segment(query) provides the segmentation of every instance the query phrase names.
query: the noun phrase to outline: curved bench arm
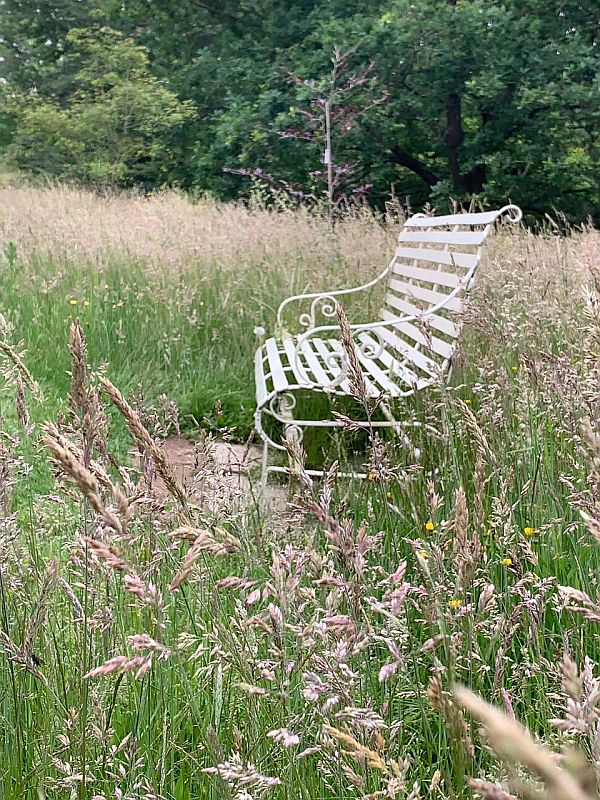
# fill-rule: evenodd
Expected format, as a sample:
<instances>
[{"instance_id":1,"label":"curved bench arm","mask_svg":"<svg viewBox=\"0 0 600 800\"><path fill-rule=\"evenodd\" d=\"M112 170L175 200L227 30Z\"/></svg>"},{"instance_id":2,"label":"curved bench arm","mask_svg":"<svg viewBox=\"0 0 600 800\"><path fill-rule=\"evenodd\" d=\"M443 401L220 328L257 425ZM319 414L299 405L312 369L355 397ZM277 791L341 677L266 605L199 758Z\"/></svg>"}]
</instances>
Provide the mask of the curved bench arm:
<instances>
[{"instance_id":1,"label":"curved bench arm","mask_svg":"<svg viewBox=\"0 0 600 800\"><path fill-rule=\"evenodd\" d=\"M301 327L308 328L315 325L316 316L319 311L323 317L330 318L336 316L336 297L357 293L368 289L375 285L387 275L393 263L393 258L386 268L375 278L361 286L338 290L302 294L289 297L282 301L277 311L277 325L283 328L283 321L282 317L284 309L290 304L297 301L312 300L309 311L300 314L298 321Z\"/></svg>"},{"instance_id":2,"label":"curved bench arm","mask_svg":"<svg viewBox=\"0 0 600 800\"><path fill-rule=\"evenodd\" d=\"M377 359L383 351L385 345L377 333L376 329L410 322L421 321L442 309L455 297L460 293L468 289L474 277L474 270L471 271L461 283L439 303L417 314L394 317L390 319L364 323L353 323L348 325L352 338L362 332L372 331L375 345L363 344L355 344L366 357ZM325 325L314 327L307 331L298 338L294 354L294 363L296 374L301 376L303 369L300 360L304 344L311 337L327 332L337 332L339 337L341 330L339 325ZM333 366L333 362L340 362L341 369L339 375L327 386L334 388L344 381L347 374L347 359L345 351L336 354L332 354L330 366ZM308 380L306 386L316 385Z\"/></svg>"},{"instance_id":3,"label":"curved bench arm","mask_svg":"<svg viewBox=\"0 0 600 800\"><path fill-rule=\"evenodd\" d=\"M308 300L312 300L309 311L300 314L298 321L301 327L308 329L314 328L318 311L324 318L333 318L336 314L336 298L360 292L371 288L387 276L394 262L394 257L387 266L377 277L362 285L346 289L308 293L291 296L283 300L277 311L277 324L279 328L283 329L283 313L286 307L294 302ZM522 210L514 204L508 204L497 211L495 219L505 216L506 220L511 223L518 223L522 218ZM413 215L410 219L427 217L422 212ZM379 324L375 323L373 327Z\"/></svg>"}]
</instances>

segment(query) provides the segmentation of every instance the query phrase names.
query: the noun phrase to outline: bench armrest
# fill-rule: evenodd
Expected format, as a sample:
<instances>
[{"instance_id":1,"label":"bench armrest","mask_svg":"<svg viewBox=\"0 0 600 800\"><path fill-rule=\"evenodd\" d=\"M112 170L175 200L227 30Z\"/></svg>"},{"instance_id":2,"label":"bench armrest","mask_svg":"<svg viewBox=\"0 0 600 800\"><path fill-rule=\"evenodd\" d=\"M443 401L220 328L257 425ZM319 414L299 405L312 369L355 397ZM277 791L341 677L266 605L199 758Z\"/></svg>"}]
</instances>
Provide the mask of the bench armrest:
<instances>
[{"instance_id":1,"label":"bench armrest","mask_svg":"<svg viewBox=\"0 0 600 800\"><path fill-rule=\"evenodd\" d=\"M352 323L348 325L351 331L361 332L383 327L387 327L409 322L420 321L429 316L433 315L443 308L456 296L469 288L469 282L461 282L456 288L445 297L443 301L417 314L407 315L395 317L387 320L381 320L364 323ZM299 337L297 345L297 351L301 346L303 341L312 336L324 332L340 331L340 327L338 323L337 325L324 325L311 328Z\"/></svg>"},{"instance_id":2,"label":"bench armrest","mask_svg":"<svg viewBox=\"0 0 600 800\"><path fill-rule=\"evenodd\" d=\"M361 286L331 291L324 291L312 293L308 293L291 296L282 301L277 311L277 324L279 328L283 327L283 313L286 307L292 303L312 300L309 311L300 314L298 321L301 327L309 329L315 327L316 317L319 310L323 317L330 318L335 316L337 304L336 298L367 290L386 277L392 265L393 261L375 278Z\"/></svg>"},{"instance_id":3,"label":"bench armrest","mask_svg":"<svg viewBox=\"0 0 600 800\"><path fill-rule=\"evenodd\" d=\"M400 316L389 319L363 323L349 323L348 326L353 342L356 335L363 332L372 331L377 344L374 346L354 343L366 355L371 358L378 358L384 350L384 343L377 334L377 329L391 327L402 323L421 322L443 308L455 297L460 293L468 289L472 279L472 274L465 282L460 284L439 303L417 314ZM339 324L335 325L324 325L313 327L298 337L294 355L295 366L297 374L302 374L300 358L303 354L303 347L306 341L315 336L319 336L324 333L335 332L341 337L341 329ZM330 388L334 388L343 381L347 373L347 357L346 352L334 355L341 365L340 374L330 383Z\"/></svg>"}]
</instances>

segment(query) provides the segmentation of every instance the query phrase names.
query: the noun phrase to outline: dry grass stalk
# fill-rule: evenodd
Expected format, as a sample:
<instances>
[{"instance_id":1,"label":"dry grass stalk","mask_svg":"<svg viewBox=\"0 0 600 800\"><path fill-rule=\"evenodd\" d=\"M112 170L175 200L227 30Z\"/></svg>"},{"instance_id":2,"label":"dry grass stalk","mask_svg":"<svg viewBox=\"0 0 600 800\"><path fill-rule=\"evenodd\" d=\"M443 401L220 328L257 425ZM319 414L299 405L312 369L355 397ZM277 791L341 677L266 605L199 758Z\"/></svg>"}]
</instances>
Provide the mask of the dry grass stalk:
<instances>
[{"instance_id":1,"label":"dry grass stalk","mask_svg":"<svg viewBox=\"0 0 600 800\"><path fill-rule=\"evenodd\" d=\"M131 657L125 656L117 656L110 659L101 665L89 671L84 677L89 678L102 677L114 674L124 674L134 672L137 679L141 679L151 667L153 659L151 654L149 655Z\"/></svg>"},{"instance_id":2,"label":"dry grass stalk","mask_svg":"<svg viewBox=\"0 0 600 800\"><path fill-rule=\"evenodd\" d=\"M26 664L31 658L35 638L46 617L51 596L57 583L58 575L58 567L57 562L53 560L49 564L35 604L33 613L29 621L20 651L23 660Z\"/></svg>"},{"instance_id":3,"label":"dry grass stalk","mask_svg":"<svg viewBox=\"0 0 600 800\"><path fill-rule=\"evenodd\" d=\"M30 423L30 419L25 396L23 381L19 373L16 380L16 407L17 417L23 428L28 428Z\"/></svg>"},{"instance_id":4,"label":"dry grass stalk","mask_svg":"<svg viewBox=\"0 0 600 800\"><path fill-rule=\"evenodd\" d=\"M367 407L369 397L363 371L360 364L346 313L342 305L338 302L335 306L340 327L341 341L346 355L345 364L347 368L349 385L351 394L364 406Z\"/></svg>"},{"instance_id":5,"label":"dry grass stalk","mask_svg":"<svg viewBox=\"0 0 600 800\"><path fill-rule=\"evenodd\" d=\"M52 434L52 426L46 426L47 433L42 439L51 452L54 458L67 475L72 478L94 511L102 518L106 525L120 534L122 531L122 524L118 517L111 511L105 507L101 499L98 482L92 472L55 438Z\"/></svg>"},{"instance_id":6,"label":"dry grass stalk","mask_svg":"<svg viewBox=\"0 0 600 800\"><path fill-rule=\"evenodd\" d=\"M486 780L471 778L469 784L477 796L481 798L481 800L519 800L517 796L506 791L499 785Z\"/></svg>"},{"instance_id":7,"label":"dry grass stalk","mask_svg":"<svg viewBox=\"0 0 600 800\"><path fill-rule=\"evenodd\" d=\"M127 426L132 437L136 442L141 450L152 459L157 472L162 479L168 491L183 505L187 505L187 494L184 488L175 476L171 467L163 451L156 444L142 423L138 414L125 399L119 390L106 378L99 379L108 397L125 419Z\"/></svg>"},{"instance_id":8,"label":"dry grass stalk","mask_svg":"<svg viewBox=\"0 0 600 800\"><path fill-rule=\"evenodd\" d=\"M173 538L184 539L195 533L195 537L191 546L183 561L181 568L172 580L168 588L170 592L176 590L192 573L195 563L203 552L216 556L222 556L236 551L240 546L238 541L225 531L220 531L223 535L221 540L216 539L208 530L198 530L185 526L178 529L171 534Z\"/></svg>"},{"instance_id":9,"label":"dry grass stalk","mask_svg":"<svg viewBox=\"0 0 600 800\"><path fill-rule=\"evenodd\" d=\"M77 320L70 325L70 336L69 349L71 360L71 388L68 397L68 402L72 412L82 419L88 408L87 385L87 351L85 339L79 320Z\"/></svg>"},{"instance_id":10,"label":"dry grass stalk","mask_svg":"<svg viewBox=\"0 0 600 800\"><path fill-rule=\"evenodd\" d=\"M21 357L14 348L5 341L0 338L0 351L13 366L23 383L32 393L38 400L42 400L42 395L39 386L24 363Z\"/></svg>"},{"instance_id":11,"label":"dry grass stalk","mask_svg":"<svg viewBox=\"0 0 600 800\"><path fill-rule=\"evenodd\" d=\"M72 587L64 578L59 578L59 584L67 597L71 606L73 613L73 622L76 623L84 621L85 617L83 608Z\"/></svg>"},{"instance_id":12,"label":"dry grass stalk","mask_svg":"<svg viewBox=\"0 0 600 800\"><path fill-rule=\"evenodd\" d=\"M131 573L132 570L125 560L112 546L87 536L82 536L81 539L100 561L104 563L109 568L119 571Z\"/></svg>"},{"instance_id":13,"label":"dry grass stalk","mask_svg":"<svg viewBox=\"0 0 600 800\"><path fill-rule=\"evenodd\" d=\"M48 422L44 427L47 434L52 438L76 460L80 462L84 462L84 450L61 433L54 423ZM83 464L95 477L99 484L114 495L117 490L106 470L102 464L96 460L91 460L89 464Z\"/></svg>"},{"instance_id":14,"label":"dry grass stalk","mask_svg":"<svg viewBox=\"0 0 600 800\"><path fill-rule=\"evenodd\" d=\"M535 742L526 728L517 722L508 718L504 713L488 704L475 694L463 687L455 686L454 696L458 702L483 724L489 744L497 756L511 764L524 766L534 775L541 779L547 791L547 800L598 800L585 792L576 778L557 765L554 755L548 748Z\"/></svg>"},{"instance_id":15,"label":"dry grass stalk","mask_svg":"<svg viewBox=\"0 0 600 800\"><path fill-rule=\"evenodd\" d=\"M358 760L363 761L372 768L384 773L388 773L388 766L378 753L374 751L362 744L349 734L334 727L326 723L323 727L323 732L347 747L350 755Z\"/></svg>"},{"instance_id":16,"label":"dry grass stalk","mask_svg":"<svg viewBox=\"0 0 600 800\"><path fill-rule=\"evenodd\" d=\"M447 692L444 692L439 676L435 674L431 677L427 691L427 696L433 708L439 712L444 719L454 737L462 742L466 753L471 760L474 755L474 746L462 711Z\"/></svg>"}]
</instances>

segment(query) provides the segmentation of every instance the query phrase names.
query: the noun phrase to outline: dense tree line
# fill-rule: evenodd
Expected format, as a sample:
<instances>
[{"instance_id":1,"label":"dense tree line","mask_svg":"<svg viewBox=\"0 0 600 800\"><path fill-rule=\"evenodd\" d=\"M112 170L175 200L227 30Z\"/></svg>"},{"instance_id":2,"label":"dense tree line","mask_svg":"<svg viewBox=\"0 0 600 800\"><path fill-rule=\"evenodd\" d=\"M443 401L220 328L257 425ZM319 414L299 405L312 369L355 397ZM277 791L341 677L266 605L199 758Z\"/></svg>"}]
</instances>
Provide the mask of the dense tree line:
<instances>
[{"instance_id":1,"label":"dense tree line","mask_svg":"<svg viewBox=\"0 0 600 800\"><path fill-rule=\"evenodd\" d=\"M441 208L450 199L494 204L510 198L538 218L557 209L574 222L600 216L600 6L596 0L263 0L88 0L0 0L0 145L6 159L27 170L100 185L156 187L174 185L228 199L248 194L256 181L284 188L293 197L325 197L324 126L327 103L332 138L330 176L335 182L336 199L363 194L380 206L391 193L417 207L428 201ZM333 76L332 55L336 50L342 60Z\"/></svg>"}]
</instances>

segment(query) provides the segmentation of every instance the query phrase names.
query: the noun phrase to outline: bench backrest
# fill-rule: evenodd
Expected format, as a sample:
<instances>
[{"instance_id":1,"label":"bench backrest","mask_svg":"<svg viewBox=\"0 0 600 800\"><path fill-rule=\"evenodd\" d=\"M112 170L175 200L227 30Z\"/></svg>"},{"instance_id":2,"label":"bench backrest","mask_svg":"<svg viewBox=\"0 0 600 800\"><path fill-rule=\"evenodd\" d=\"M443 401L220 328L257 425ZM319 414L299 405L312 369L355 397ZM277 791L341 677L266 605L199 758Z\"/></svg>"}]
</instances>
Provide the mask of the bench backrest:
<instances>
[{"instance_id":1,"label":"bench backrest","mask_svg":"<svg viewBox=\"0 0 600 800\"><path fill-rule=\"evenodd\" d=\"M392 351L397 362L399 377L404 372L406 382L410 384L432 382L449 373L461 326L460 317L465 296L473 285L485 242L496 220L506 212L510 221L517 222L521 217L521 211L515 206L507 206L497 211L430 217L420 214L407 219L398 238L398 246L390 265L388 282L381 319L387 320L408 315L419 315L444 303L443 307L415 321L397 324L376 330L388 351Z\"/></svg>"}]
</instances>

